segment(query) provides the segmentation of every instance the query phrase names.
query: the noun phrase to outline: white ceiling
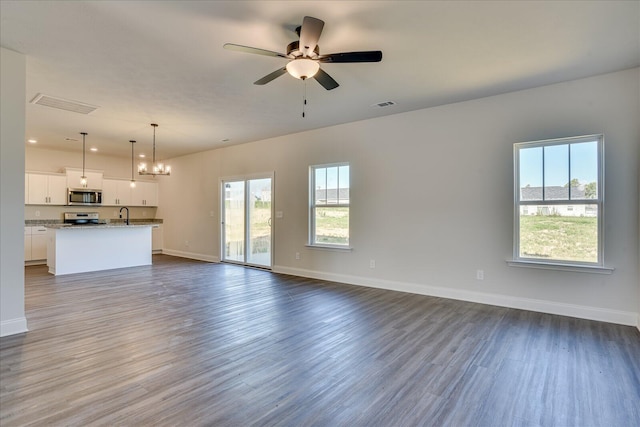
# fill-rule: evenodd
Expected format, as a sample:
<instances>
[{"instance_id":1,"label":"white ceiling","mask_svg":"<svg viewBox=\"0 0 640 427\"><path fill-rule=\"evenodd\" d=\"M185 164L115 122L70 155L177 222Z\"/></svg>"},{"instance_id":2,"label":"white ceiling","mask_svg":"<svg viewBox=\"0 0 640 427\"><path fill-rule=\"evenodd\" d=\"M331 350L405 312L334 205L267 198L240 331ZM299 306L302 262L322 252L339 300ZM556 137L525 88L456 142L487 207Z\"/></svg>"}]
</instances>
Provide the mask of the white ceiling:
<instances>
[{"instance_id":1,"label":"white ceiling","mask_svg":"<svg viewBox=\"0 0 640 427\"><path fill-rule=\"evenodd\" d=\"M157 138L158 157L170 157L317 128L508 92L639 66L640 62L640 1L193 1L0 1L0 45L27 55L27 138L36 138L39 146L79 152L82 144L64 138L82 139L78 132L87 131L87 146L96 146L100 153L125 157L130 155L129 139L137 139L136 152L150 152L153 122L158 123ZM308 101L305 119L301 114L305 83L286 74L262 87L251 83L286 64L284 59L224 50L222 45L229 42L285 53L286 44L298 39L294 31L306 14L326 21L319 45L322 53L382 50L384 59L379 63L321 65L341 86L328 92L312 79L305 84ZM85 115L28 103L38 93L100 106L95 112ZM371 105L390 100L397 104L383 109Z\"/></svg>"}]
</instances>

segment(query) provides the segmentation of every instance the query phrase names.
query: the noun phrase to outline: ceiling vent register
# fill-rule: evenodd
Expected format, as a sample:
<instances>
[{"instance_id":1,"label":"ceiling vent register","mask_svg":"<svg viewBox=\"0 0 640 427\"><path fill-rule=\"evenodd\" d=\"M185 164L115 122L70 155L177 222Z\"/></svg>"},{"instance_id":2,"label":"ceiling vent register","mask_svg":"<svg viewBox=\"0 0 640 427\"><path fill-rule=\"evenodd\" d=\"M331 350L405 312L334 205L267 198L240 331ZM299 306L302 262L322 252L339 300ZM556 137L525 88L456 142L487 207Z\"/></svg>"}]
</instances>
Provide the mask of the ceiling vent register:
<instances>
[{"instance_id":1,"label":"ceiling vent register","mask_svg":"<svg viewBox=\"0 0 640 427\"><path fill-rule=\"evenodd\" d=\"M386 102L382 102L374 104L373 105L374 107L378 107L382 108L392 106L396 104L394 101L384 101Z\"/></svg>"},{"instance_id":2,"label":"ceiling vent register","mask_svg":"<svg viewBox=\"0 0 640 427\"><path fill-rule=\"evenodd\" d=\"M100 107L84 103L51 96L38 93L30 102L33 104L41 105L82 114L89 114Z\"/></svg>"}]
</instances>

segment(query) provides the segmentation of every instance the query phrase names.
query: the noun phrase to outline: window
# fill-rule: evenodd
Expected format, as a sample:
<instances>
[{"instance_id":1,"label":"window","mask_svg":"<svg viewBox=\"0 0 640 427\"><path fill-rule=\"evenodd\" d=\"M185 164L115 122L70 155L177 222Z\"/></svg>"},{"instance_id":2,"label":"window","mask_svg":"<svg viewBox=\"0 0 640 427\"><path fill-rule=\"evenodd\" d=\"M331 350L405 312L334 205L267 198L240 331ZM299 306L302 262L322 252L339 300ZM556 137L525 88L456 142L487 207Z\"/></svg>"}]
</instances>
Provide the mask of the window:
<instances>
[{"instance_id":1,"label":"window","mask_svg":"<svg viewBox=\"0 0 640 427\"><path fill-rule=\"evenodd\" d=\"M313 246L339 247L344 248L349 246L350 170L348 162L338 164L310 166L310 207L309 222L310 228L309 244Z\"/></svg>"},{"instance_id":2,"label":"window","mask_svg":"<svg viewBox=\"0 0 640 427\"><path fill-rule=\"evenodd\" d=\"M603 267L603 135L587 136L514 144L515 183L514 236L514 261L563 266Z\"/></svg>"}]
</instances>

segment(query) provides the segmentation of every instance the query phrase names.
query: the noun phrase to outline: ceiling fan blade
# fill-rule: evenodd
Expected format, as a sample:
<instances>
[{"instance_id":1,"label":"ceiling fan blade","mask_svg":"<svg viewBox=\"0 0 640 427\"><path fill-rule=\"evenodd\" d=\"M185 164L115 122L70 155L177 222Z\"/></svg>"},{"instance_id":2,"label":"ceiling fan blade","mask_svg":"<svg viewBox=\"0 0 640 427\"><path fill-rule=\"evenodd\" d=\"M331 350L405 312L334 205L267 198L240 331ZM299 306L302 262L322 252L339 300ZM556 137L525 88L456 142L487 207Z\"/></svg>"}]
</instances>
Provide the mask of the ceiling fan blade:
<instances>
[{"instance_id":1,"label":"ceiling fan blade","mask_svg":"<svg viewBox=\"0 0 640 427\"><path fill-rule=\"evenodd\" d=\"M228 43L223 45L224 49L248 53L257 54L274 57L280 57L290 59L290 58L283 54L276 52L258 48Z\"/></svg>"},{"instance_id":2,"label":"ceiling fan blade","mask_svg":"<svg viewBox=\"0 0 640 427\"><path fill-rule=\"evenodd\" d=\"M332 77L321 69L319 69L315 75L314 78L327 90L331 90L337 88L339 85Z\"/></svg>"},{"instance_id":3,"label":"ceiling fan blade","mask_svg":"<svg viewBox=\"0 0 640 427\"><path fill-rule=\"evenodd\" d=\"M324 26L324 21L309 16L305 16L300 31L299 49L303 54L305 56L315 56L314 51L317 45Z\"/></svg>"},{"instance_id":4,"label":"ceiling fan blade","mask_svg":"<svg viewBox=\"0 0 640 427\"><path fill-rule=\"evenodd\" d=\"M286 67L285 68L279 69L273 72L254 82L255 85L263 85L270 82L280 76L286 73L287 72Z\"/></svg>"},{"instance_id":5,"label":"ceiling fan blade","mask_svg":"<svg viewBox=\"0 0 640 427\"><path fill-rule=\"evenodd\" d=\"M382 51L362 51L360 52L334 53L335 54L321 55L318 59L319 61L325 63L347 63L370 62L380 62L382 58Z\"/></svg>"}]
</instances>

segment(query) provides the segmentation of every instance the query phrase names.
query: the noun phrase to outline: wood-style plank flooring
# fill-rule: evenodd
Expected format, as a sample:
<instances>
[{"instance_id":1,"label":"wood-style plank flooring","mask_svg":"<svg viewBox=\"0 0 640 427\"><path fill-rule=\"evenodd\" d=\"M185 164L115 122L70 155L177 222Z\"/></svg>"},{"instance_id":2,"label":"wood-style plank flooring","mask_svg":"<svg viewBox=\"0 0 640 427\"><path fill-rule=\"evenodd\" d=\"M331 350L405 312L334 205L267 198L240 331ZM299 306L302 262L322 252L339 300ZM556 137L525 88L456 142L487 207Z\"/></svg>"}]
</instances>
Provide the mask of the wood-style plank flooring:
<instances>
[{"instance_id":1,"label":"wood-style plank flooring","mask_svg":"<svg viewBox=\"0 0 640 427\"><path fill-rule=\"evenodd\" d=\"M2 426L312 426L640 426L640 331L631 327L294 277L227 264L213 264L155 254L152 266L53 277L42 266L26 267L26 311L30 332L0 339L0 422Z\"/></svg>"}]
</instances>

